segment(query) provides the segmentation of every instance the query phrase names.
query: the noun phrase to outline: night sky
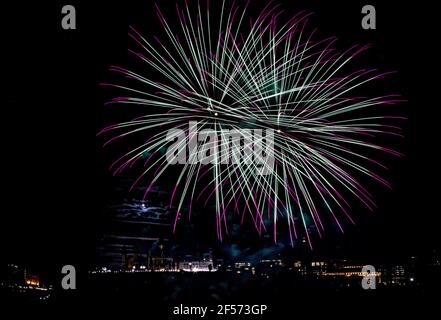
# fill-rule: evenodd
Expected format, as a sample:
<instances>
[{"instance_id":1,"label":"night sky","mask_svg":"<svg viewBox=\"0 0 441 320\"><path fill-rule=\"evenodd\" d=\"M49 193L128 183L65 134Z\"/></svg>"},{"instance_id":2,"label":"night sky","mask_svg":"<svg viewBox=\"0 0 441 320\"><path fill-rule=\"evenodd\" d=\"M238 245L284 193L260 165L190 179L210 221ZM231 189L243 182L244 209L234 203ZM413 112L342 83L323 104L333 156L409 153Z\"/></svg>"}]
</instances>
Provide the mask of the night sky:
<instances>
[{"instance_id":1,"label":"night sky","mask_svg":"<svg viewBox=\"0 0 441 320\"><path fill-rule=\"evenodd\" d=\"M125 1L116 4L105 1L73 1L77 11L77 30L64 31L60 26L62 1L58 4L16 5L2 9L8 24L1 29L6 36L1 49L8 54L3 60L5 90L2 98L2 167L3 171L1 241L3 260L48 267L68 264L88 266L95 253L95 235L100 226L100 214L109 201L116 181L107 169L113 154L101 151L102 140L95 135L108 122L111 115L102 104L115 94L97 85L111 76L108 70L110 65L124 65L128 60L127 49L131 43L127 34L129 24L135 26L149 34L159 26L153 12L153 1L146 0L137 2ZM357 226L347 227L344 235L330 232L317 245L317 252L330 255L340 251L349 256L380 260L424 253L438 247L440 242L439 221L439 119L438 78L440 73L439 50L434 48L439 34L434 18L436 10L428 4L405 4L401 1L371 2L377 9L377 30L363 30L360 26L362 1L351 1L347 5L335 0L324 5L318 1L279 1L289 13L304 10L315 12L311 22L323 36L336 35L340 40L337 45L344 48L351 44L371 43L374 48L362 57L372 57L365 64L399 72L391 78L391 86L408 101L400 105L400 112L409 118L404 124L405 139L395 141L395 147L405 154L404 158L388 160L389 171L384 176L393 184L393 191L371 184L379 208L374 213L360 212Z\"/></svg>"}]
</instances>

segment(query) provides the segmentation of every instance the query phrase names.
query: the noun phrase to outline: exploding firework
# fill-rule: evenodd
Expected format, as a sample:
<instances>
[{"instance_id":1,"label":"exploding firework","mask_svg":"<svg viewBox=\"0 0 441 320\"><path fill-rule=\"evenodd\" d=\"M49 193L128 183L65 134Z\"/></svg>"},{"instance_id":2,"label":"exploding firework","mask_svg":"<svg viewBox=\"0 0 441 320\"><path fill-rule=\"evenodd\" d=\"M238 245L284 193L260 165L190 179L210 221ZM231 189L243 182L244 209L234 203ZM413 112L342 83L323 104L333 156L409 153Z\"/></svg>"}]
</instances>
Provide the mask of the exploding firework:
<instances>
[{"instance_id":1,"label":"exploding firework","mask_svg":"<svg viewBox=\"0 0 441 320\"><path fill-rule=\"evenodd\" d=\"M400 135L400 128L391 122L401 118L392 116L384 109L399 102L399 96L393 94L373 95L363 94L363 88L386 75L375 69L352 67L354 59L369 47L355 45L343 51L335 49L336 37L315 41L315 31L306 31L309 14L301 12L284 21L281 9L269 4L253 20L248 17L247 8L229 7L223 1L220 13L213 14L208 4L203 8L198 4L193 10L187 5L176 8L179 27L173 27L157 7L157 14L165 35L148 40L132 27L129 34L138 50L128 50L147 67L148 73L114 66L110 69L125 76L125 84L103 84L125 91L124 96L114 98L110 103L139 106L142 113L133 120L105 127L99 134L113 134L106 144L119 139L132 140L134 136L144 139L137 145L129 148L110 166L115 175L139 161L143 163L142 170L134 185L147 180L145 198L154 185L174 167L179 169L170 198L170 205L176 208L175 228L183 207L189 207L189 216L195 201L214 205L217 235L220 240L228 230L228 216L236 214L253 222L258 233L272 232L276 241L278 225L282 222L292 244L300 237L305 237L311 246L311 233L322 235L328 223L343 231L343 224L355 222L349 213L353 199L372 210L375 206L372 196L362 182L365 176L389 187L388 182L375 172L384 167L375 158L383 153L399 155L397 151L377 145L380 135ZM233 131L246 133L235 148L229 148L232 142L227 135ZM170 161L170 155L163 150L173 146L173 155L185 156L185 161ZM232 163L222 161L221 157L237 160ZM258 158L254 152L258 145L261 152ZM233 150L240 153L243 157L235 157ZM211 161L201 161L201 154ZM272 161L255 161L265 158Z\"/></svg>"}]
</instances>

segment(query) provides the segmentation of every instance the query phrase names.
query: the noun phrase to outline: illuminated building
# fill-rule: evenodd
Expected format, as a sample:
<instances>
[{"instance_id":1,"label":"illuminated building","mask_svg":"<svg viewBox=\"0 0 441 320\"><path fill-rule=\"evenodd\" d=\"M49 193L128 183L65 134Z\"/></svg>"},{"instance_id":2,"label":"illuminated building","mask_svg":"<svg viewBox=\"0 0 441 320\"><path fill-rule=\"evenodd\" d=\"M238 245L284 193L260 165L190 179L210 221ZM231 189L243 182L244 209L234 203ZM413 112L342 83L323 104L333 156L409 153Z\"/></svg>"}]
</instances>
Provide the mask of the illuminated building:
<instances>
[{"instance_id":1,"label":"illuminated building","mask_svg":"<svg viewBox=\"0 0 441 320\"><path fill-rule=\"evenodd\" d=\"M208 272L215 271L218 269L214 265L211 250L210 252L203 255L202 259L195 259L190 255L186 256L184 260L185 261L180 262L180 264L179 268L184 271L191 272Z\"/></svg>"},{"instance_id":2,"label":"illuminated building","mask_svg":"<svg viewBox=\"0 0 441 320\"><path fill-rule=\"evenodd\" d=\"M407 274L406 269L403 265L397 265L392 267L391 276L391 284L394 285L402 286L407 284L409 279Z\"/></svg>"},{"instance_id":3,"label":"illuminated building","mask_svg":"<svg viewBox=\"0 0 441 320\"><path fill-rule=\"evenodd\" d=\"M40 280L38 275L33 274L29 274L25 268L24 273L24 280L26 285L38 287L40 284Z\"/></svg>"},{"instance_id":4,"label":"illuminated building","mask_svg":"<svg viewBox=\"0 0 441 320\"><path fill-rule=\"evenodd\" d=\"M324 261L312 261L310 265L311 273L316 275L320 275L326 272L328 264Z\"/></svg>"}]
</instances>

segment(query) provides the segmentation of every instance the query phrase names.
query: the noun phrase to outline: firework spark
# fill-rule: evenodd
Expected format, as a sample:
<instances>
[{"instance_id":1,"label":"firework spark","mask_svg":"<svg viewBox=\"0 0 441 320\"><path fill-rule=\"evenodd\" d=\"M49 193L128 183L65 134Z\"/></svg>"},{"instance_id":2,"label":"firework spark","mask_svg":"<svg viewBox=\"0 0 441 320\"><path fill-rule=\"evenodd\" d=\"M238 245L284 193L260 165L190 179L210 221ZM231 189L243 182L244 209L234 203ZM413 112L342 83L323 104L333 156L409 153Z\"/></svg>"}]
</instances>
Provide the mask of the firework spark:
<instances>
[{"instance_id":1,"label":"firework spark","mask_svg":"<svg viewBox=\"0 0 441 320\"><path fill-rule=\"evenodd\" d=\"M394 94L366 96L361 94L363 88L386 75L374 69L351 68L354 59L369 47L356 45L341 52L335 48L336 39L332 37L318 41L314 40L316 31L306 32L309 14L301 12L286 21L282 20L282 10L270 4L253 20L248 17L247 8L229 7L223 1L220 14L213 14L208 4L203 8L199 3L193 11L188 5L182 7L176 6L179 28L173 27L157 7L157 12L165 37L148 40L132 27L129 32L139 51L128 51L149 68L148 74L113 66L111 70L124 75L130 84L104 84L126 91L124 96L113 99L111 103L142 106L146 110L136 119L106 127L99 134L113 133L108 142L140 135L145 142L131 148L113 163L111 167L115 174L141 160L145 161L142 171L134 186L144 179L148 181L145 196L171 166L162 150L171 144L166 135L170 129L181 129L192 139L190 122L197 122L198 130L211 129L221 136L225 130L237 130L251 128L274 131L273 145L261 137L264 147L269 147L274 159L274 166L268 167L270 174L256 175L257 164L252 161L243 160L233 165L224 165L218 161L208 164L193 162L182 164L171 194L170 205L177 208L175 226L183 206L193 207L193 201L214 202L218 239L228 232L227 217L233 213L252 220L259 235L271 228L276 242L277 226L284 220L292 244L300 237L305 237L311 246L311 232L322 236L326 225L330 223L342 231L345 223L355 223L349 212L352 198L372 210L375 206L371 195L360 180L364 175L386 186L390 186L376 171L384 166L370 156L384 153L399 155L396 151L376 144L380 135L400 135L400 128L390 122L401 118L387 115L385 108L398 102L400 98ZM227 138L217 145L219 149L230 143Z\"/></svg>"}]
</instances>

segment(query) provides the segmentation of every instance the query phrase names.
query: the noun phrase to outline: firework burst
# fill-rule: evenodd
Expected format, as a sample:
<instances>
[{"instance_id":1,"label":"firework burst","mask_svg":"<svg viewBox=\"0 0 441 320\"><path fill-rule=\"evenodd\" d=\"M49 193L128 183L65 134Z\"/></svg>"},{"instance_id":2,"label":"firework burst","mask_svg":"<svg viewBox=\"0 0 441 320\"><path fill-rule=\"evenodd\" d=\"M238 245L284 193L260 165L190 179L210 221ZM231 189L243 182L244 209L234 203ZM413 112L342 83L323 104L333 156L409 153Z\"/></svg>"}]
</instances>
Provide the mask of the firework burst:
<instances>
[{"instance_id":1,"label":"firework burst","mask_svg":"<svg viewBox=\"0 0 441 320\"><path fill-rule=\"evenodd\" d=\"M292 243L300 237L305 237L311 246L311 233L321 236L327 224L332 224L342 231L345 223L355 223L349 212L353 198L371 210L375 205L371 195L361 181L366 176L384 185L390 186L376 171L384 166L372 157L384 153L399 155L396 151L376 144L381 135L400 135L400 128L391 122L401 117L389 116L385 108L398 102L399 96L391 94L370 96L362 93L364 87L387 75L374 69L351 68L354 59L369 47L356 45L343 51L335 50L335 37L315 41L315 31L307 32L308 13L300 12L286 21L282 19L282 10L270 3L254 20L248 17L247 8L229 7L223 2L221 12L213 15L208 4L203 8L199 3L193 11L188 5L182 7L176 6L179 28L173 27L157 7L157 14L164 33L163 37L148 40L132 27L129 31L137 49L128 51L149 68L148 74L113 66L111 70L124 75L127 85L112 83L104 84L125 91L125 95L114 99L110 103L141 106L146 110L135 119L106 127L99 134L112 134L107 143L140 135L145 142L129 149L110 166L115 174L143 160L143 170L134 184L147 180L145 197L161 176L165 176L172 166L180 168L171 192L170 205L176 208L175 227L183 207L189 207L189 215L195 201L214 204L218 239L228 232L227 216L237 214L253 222L258 233L271 232L276 240L278 226L282 221ZM273 165L263 164L269 174L255 174L262 166L246 159L227 166L216 158L209 164L190 160L183 164L171 164L162 150L172 143L167 135L172 129L180 129L191 141L193 133L190 123L197 123L199 132L207 128L221 136L229 130L259 129L274 132L271 143L261 135L259 140L273 157ZM228 139L220 139L214 144L216 152L230 143ZM251 148L256 143L244 141L241 149ZM181 143L177 148L182 151L188 147Z\"/></svg>"}]
</instances>

